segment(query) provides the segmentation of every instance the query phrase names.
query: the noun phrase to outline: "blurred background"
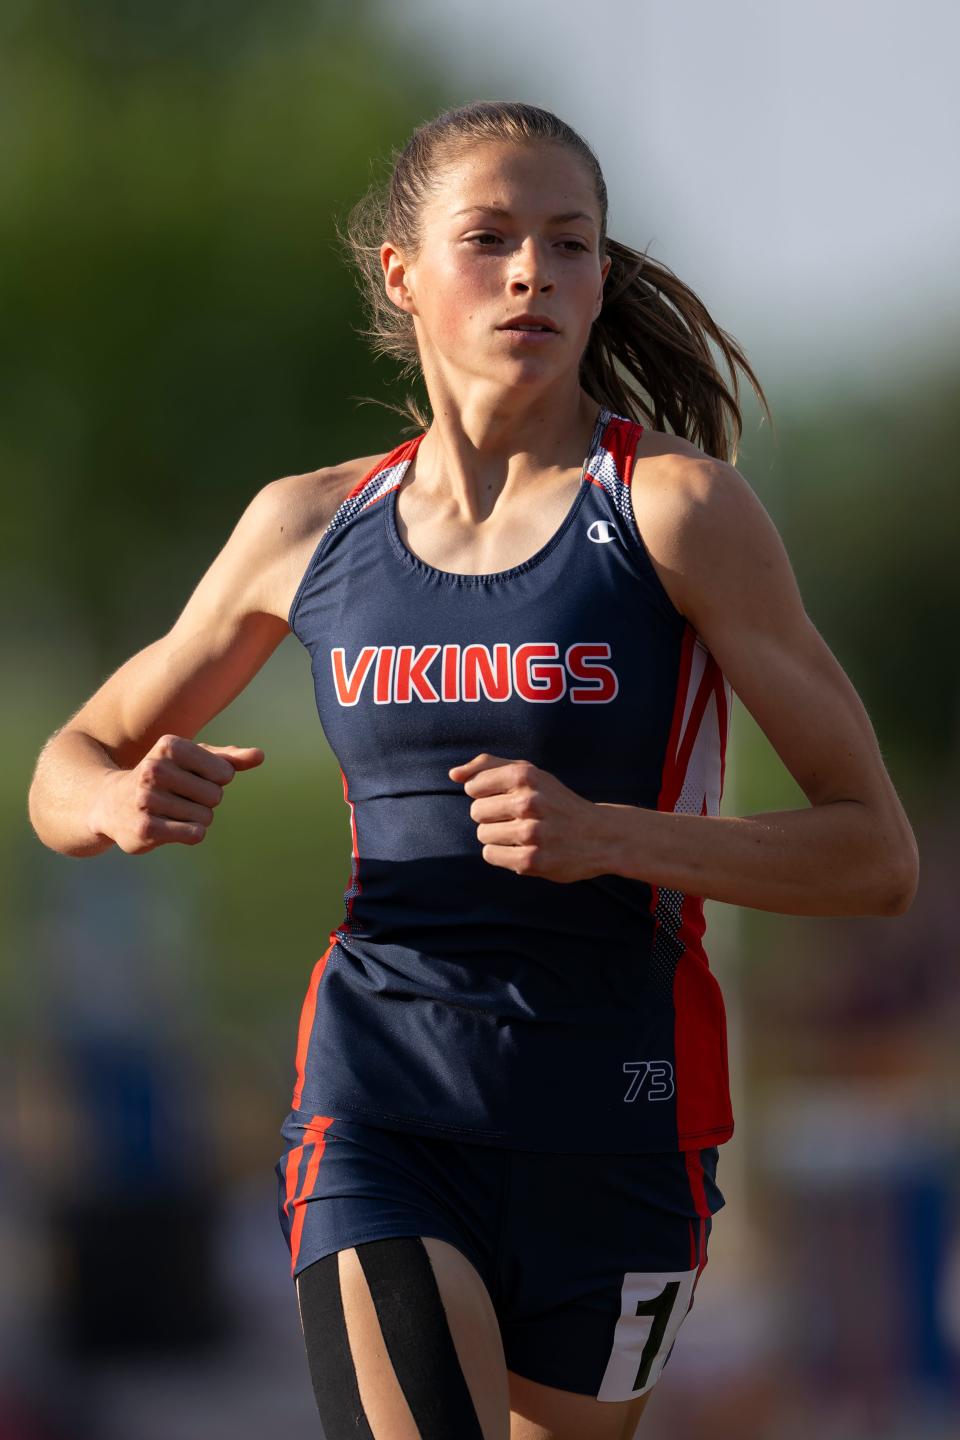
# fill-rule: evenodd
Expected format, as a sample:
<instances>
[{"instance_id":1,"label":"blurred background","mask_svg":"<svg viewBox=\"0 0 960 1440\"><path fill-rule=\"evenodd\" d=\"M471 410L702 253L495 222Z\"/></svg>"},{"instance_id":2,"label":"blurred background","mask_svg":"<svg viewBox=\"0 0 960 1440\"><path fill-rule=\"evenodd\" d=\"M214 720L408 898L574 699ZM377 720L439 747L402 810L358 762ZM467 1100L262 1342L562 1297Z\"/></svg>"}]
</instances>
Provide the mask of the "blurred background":
<instances>
[{"instance_id":1,"label":"blurred background","mask_svg":"<svg viewBox=\"0 0 960 1440\"><path fill-rule=\"evenodd\" d=\"M786 0L602 0L585 7L501 0L281 0L269 7L246 0L3 0L0 4L0 282L3 664L0 913L0 1440L251 1440L280 1425L289 1440L319 1433L276 1205L274 1166L289 1101L299 1006L349 880L350 830L337 768L316 721L307 653L290 636L246 691L198 739L264 747L266 763L240 780L203 846L79 861L46 850L28 824L25 797L40 746L125 659L167 630L250 498L268 480L398 444L404 421L360 397L399 398L397 374L358 337L359 298L333 228L419 121L470 98L520 98L556 110L597 149L611 196L609 233L673 267L744 346L772 400L775 434L748 393L739 463L784 537L809 612L860 693L921 846L922 881L911 911L898 918L793 918L707 902L707 949L727 999L737 1133L721 1150L718 1179L725 1194L696 1304L638 1432L652 1440L939 1439L960 1434L960 1152L958 790L960 783L960 513L953 433L960 397L960 192L956 183L958 10L944 1ZM744 706L735 702L723 813L748 814L807 803Z\"/></svg>"}]
</instances>

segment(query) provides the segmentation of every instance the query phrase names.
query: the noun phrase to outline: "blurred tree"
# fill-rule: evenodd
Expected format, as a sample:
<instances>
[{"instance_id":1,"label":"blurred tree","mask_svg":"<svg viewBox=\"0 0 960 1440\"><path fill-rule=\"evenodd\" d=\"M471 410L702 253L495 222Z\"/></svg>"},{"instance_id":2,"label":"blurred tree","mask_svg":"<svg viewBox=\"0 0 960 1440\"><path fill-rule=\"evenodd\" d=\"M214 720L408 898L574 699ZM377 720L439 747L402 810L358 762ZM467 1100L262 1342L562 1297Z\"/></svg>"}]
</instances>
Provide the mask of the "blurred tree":
<instances>
[{"instance_id":1,"label":"blurred tree","mask_svg":"<svg viewBox=\"0 0 960 1440\"><path fill-rule=\"evenodd\" d=\"M420 119L455 101L436 76L400 63L377 34L374 4L288 0L268 10L250 0L89 0L40 0L0 11L0 113L5 122L0 217L0 469L9 478L0 531L0 594L30 672L9 727L18 761L8 767L7 792L20 832L27 770L43 738L125 657L167 629L249 498L267 479L395 445L402 422L388 410L357 406L354 396L390 393L391 369L377 367L354 328L362 318L353 278L335 241L334 225ZM957 763L957 669L950 642L960 609L951 418L960 385L960 366L938 379L904 374L895 398L839 393L829 405L792 391L774 399L779 441L746 436L741 467L769 507L791 554L808 610L864 698L895 779L949 800L944 778ZM339 776L316 725L302 651L277 658L203 738L264 744L270 765L232 793L229 813L201 851L161 853L147 861L152 875L191 876L203 891L208 931L195 939L215 998L283 1031L275 1052L286 1066L290 997L301 992L303 969L339 918L351 847ZM804 803L778 759L739 705L735 722L750 738L735 759L740 813ZM30 883L10 865L0 915L16 913L26 951L43 874ZM321 786L303 784L319 760L326 768ZM236 884L253 856L258 884Z\"/></svg>"},{"instance_id":2,"label":"blurred tree","mask_svg":"<svg viewBox=\"0 0 960 1440\"><path fill-rule=\"evenodd\" d=\"M917 792L924 788L948 803L952 780L960 780L960 675L955 634L960 615L960 507L953 423L960 406L960 369L937 376L905 376L896 394L868 397L838 394L836 403L814 410L799 400L783 418L783 529L811 615L855 683L878 733L881 749L896 777Z\"/></svg>"},{"instance_id":3,"label":"blurred tree","mask_svg":"<svg viewBox=\"0 0 960 1440\"><path fill-rule=\"evenodd\" d=\"M46 0L0 18L0 84L6 121L0 232L0 301L4 317L0 372L0 465L11 480L0 547L8 606L55 630L66 613L91 635L94 661L102 674L167 628L253 492L269 479L396 443L397 417L354 401L389 384L352 328L360 319L358 296L335 239L334 224L416 122L444 103L437 83L396 64L371 28L369 5L298 0L265 10L251 0L179 1L158 8L147 0L97 0L79 9L63 0Z\"/></svg>"},{"instance_id":4,"label":"blurred tree","mask_svg":"<svg viewBox=\"0 0 960 1440\"><path fill-rule=\"evenodd\" d=\"M753 421L750 402L739 466L768 508L786 545L808 613L856 687L873 722L883 756L906 803L947 805L960 775L960 672L950 635L960 619L960 570L954 558L960 545L960 509L951 421L960 400L960 366L937 371L932 356L928 372L900 376L890 393L865 394L854 377L837 376L832 389L815 397L796 390L771 397L777 426L776 438ZM745 749L738 757L738 803L743 813L805 803L803 796L742 706L736 706Z\"/></svg>"}]
</instances>

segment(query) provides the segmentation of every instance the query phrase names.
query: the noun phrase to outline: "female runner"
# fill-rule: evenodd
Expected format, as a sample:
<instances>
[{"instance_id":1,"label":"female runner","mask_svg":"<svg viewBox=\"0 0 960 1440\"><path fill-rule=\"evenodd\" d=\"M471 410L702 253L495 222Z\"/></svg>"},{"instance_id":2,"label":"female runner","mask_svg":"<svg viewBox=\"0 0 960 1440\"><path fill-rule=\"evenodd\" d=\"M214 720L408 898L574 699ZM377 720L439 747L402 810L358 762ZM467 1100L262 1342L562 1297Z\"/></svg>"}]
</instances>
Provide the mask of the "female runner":
<instances>
[{"instance_id":1,"label":"female runner","mask_svg":"<svg viewBox=\"0 0 960 1440\"><path fill-rule=\"evenodd\" d=\"M556 116L527 104L476 102L420 126L397 159L388 186L356 207L347 233L367 284L375 345L422 370L432 417L407 402L420 433L389 451L270 482L254 496L170 632L124 663L43 748L30 793L30 816L43 843L73 856L201 842L235 773L263 762L263 750L192 739L247 684L291 629L311 653L319 719L341 766L354 854L343 914L310 978L296 1042L294 1090L276 1177L310 1370L326 1435L399 1440L613 1440L631 1436L692 1302L718 1208L717 1148L732 1135L723 1000L703 949L703 898L799 915L897 915L908 908L917 885L917 848L860 699L804 610L786 553L767 513L731 462L740 432L738 365L767 404L744 355L673 273L606 236L606 187L591 148ZM810 801L809 808L737 818L718 816L732 692L750 709ZM734 383L728 390L707 341L719 345Z\"/></svg>"}]
</instances>

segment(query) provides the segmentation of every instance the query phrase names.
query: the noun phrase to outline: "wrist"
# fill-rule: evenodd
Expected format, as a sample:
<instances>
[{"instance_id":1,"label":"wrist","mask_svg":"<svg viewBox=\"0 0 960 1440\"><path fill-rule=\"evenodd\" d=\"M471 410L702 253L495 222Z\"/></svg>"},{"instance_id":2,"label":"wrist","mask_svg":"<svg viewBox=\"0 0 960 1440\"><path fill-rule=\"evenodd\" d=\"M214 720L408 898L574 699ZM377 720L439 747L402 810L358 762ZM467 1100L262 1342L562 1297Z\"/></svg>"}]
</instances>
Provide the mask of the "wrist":
<instances>
[{"instance_id":1,"label":"wrist","mask_svg":"<svg viewBox=\"0 0 960 1440\"><path fill-rule=\"evenodd\" d=\"M625 858L628 854L634 858L637 845L636 825L642 812L640 807L610 802L596 802L598 829L598 874L626 875Z\"/></svg>"},{"instance_id":2,"label":"wrist","mask_svg":"<svg viewBox=\"0 0 960 1440\"><path fill-rule=\"evenodd\" d=\"M110 801L115 783L125 772L118 767L105 768L98 778L85 818L86 825L92 842L106 848L105 842L115 843L110 815Z\"/></svg>"}]
</instances>

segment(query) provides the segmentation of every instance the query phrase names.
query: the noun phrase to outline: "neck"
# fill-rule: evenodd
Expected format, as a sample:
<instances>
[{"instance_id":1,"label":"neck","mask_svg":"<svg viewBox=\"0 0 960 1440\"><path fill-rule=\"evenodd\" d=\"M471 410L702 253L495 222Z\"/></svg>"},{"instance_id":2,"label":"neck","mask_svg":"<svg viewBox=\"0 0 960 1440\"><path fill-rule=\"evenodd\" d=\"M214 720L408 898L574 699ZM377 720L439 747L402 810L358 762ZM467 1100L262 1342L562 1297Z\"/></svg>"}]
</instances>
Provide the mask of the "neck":
<instances>
[{"instance_id":1,"label":"neck","mask_svg":"<svg viewBox=\"0 0 960 1440\"><path fill-rule=\"evenodd\" d=\"M535 488L539 483L555 481L562 472L581 469L600 408L578 383L559 400L556 392L544 393L522 404L513 392L509 398L477 395L463 406L441 402L433 407L434 418L416 452L414 480L421 492L447 496L460 512L477 521L483 517L504 493Z\"/></svg>"}]
</instances>

